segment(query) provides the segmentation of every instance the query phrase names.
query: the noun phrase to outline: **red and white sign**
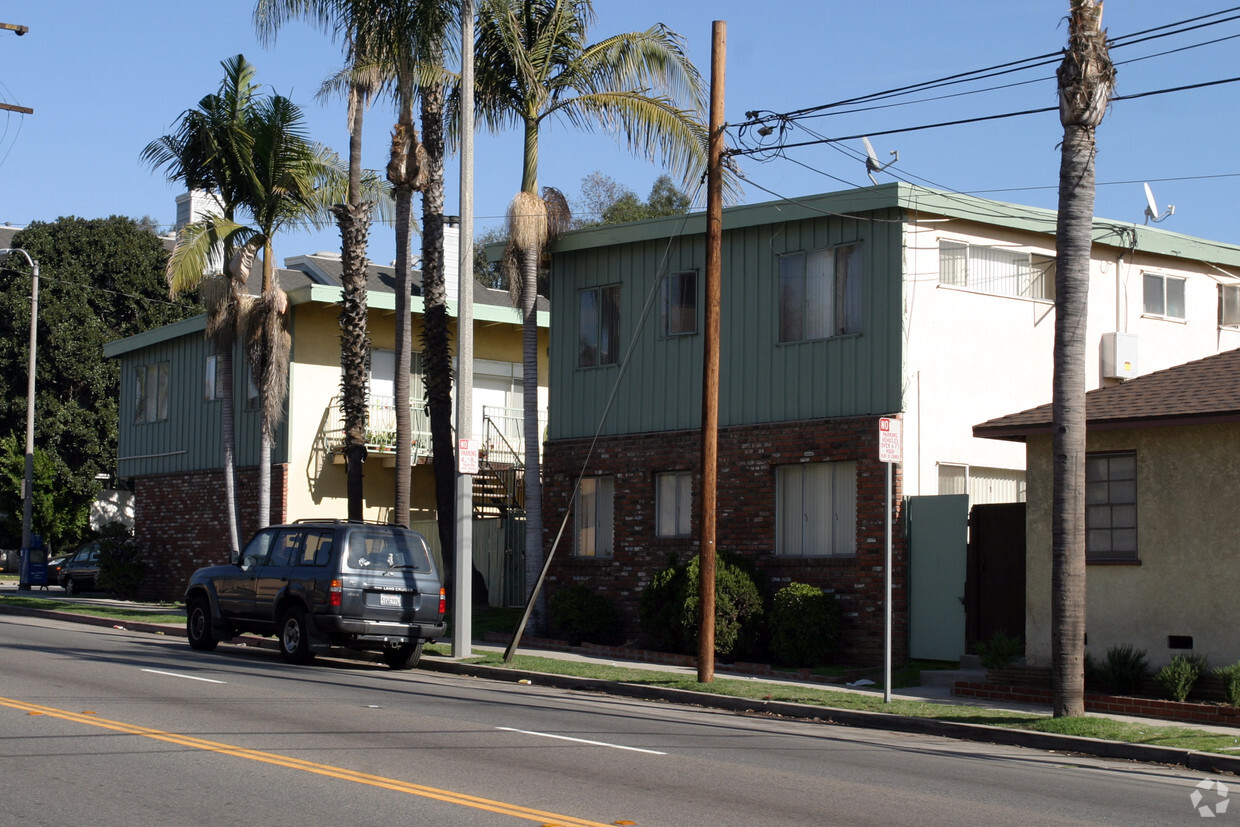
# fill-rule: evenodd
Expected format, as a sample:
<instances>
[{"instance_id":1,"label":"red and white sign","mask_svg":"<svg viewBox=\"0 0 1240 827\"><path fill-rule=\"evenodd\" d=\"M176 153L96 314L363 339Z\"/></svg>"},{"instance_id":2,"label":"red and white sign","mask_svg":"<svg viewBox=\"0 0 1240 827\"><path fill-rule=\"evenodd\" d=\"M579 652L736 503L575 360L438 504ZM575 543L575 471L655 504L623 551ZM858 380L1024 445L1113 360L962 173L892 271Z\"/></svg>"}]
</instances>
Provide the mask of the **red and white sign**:
<instances>
[{"instance_id":1,"label":"red and white sign","mask_svg":"<svg viewBox=\"0 0 1240 827\"><path fill-rule=\"evenodd\" d=\"M475 475L479 472L479 441L471 439L458 439L458 474Z\"/></svg>"},{"instance_id":2,"label":"red and white sign","mask_svg":"<svg viewBox=\"0 0 1240 827\"><path fill-rule=\"evenodd\" d=\"M902 421L894 418L879 418L879 458L881 462L896 463L902 462Z\"/></svg>"}]
</instances>

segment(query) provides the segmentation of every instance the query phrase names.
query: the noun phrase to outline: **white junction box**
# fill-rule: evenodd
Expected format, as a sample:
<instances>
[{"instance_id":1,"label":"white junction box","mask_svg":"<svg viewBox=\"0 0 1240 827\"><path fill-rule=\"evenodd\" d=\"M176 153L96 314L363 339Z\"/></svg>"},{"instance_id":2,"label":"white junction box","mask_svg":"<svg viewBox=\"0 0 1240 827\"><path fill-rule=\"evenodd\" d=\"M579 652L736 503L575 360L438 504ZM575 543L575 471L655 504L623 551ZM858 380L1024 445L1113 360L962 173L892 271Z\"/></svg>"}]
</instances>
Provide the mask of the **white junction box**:
<instances>
[{"instance_id":1,"label":"white junction box","mask_svg":"<svg viewBox=\"0 0 1240 827\"><path fill-rule=\"evenodd\" d=\"M1101 374L1104 379L1131 379L1138 376L1138 335L1129 333L1109 332L1102 335L1101 346Z\"/></svg>"}]
</instances>

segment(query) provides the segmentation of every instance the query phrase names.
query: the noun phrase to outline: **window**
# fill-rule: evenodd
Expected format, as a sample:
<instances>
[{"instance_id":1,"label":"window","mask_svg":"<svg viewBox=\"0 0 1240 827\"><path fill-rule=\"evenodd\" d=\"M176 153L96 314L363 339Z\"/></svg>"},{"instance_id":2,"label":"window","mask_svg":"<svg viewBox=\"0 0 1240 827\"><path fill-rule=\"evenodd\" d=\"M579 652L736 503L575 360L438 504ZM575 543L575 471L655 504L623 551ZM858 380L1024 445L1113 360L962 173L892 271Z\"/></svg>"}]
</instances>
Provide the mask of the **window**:
<instances>
[{"instance_id":1,"label":"window","mask_svg":"<svg viewBox=\"0 0 1240 827\"><path fill-rule=\"evenodd\" d=\"M833 248L782 255L779 260L779 342L792 342L812 340L860 332L861 320L861 258L860 245L855 244Z\"/></svg>"},{"instance_id":2,"label":"window","mask_svg":"<svg viewBox=\"0 0 1240 827\"><path fill-rule=\"evenodd\" d=\"M657 474L655 479L657 511L656 522L656 537L685 537L691 535L692 499L692 472L670 472Z\"/></svg>"},{"instance_id":3,"label":"window","mask_svg":"<svg viewBox=\"0 0 1240 827\"><path fill-rule=\"evenodd\" d=\"M582 478L575 516L575 531L574 556L609 557L613 555L613 511L614 477Z\"/></svg>"},{"instance_id":4,"label":"window","mask_svg":"<svg viewBox=\"0 0 1240 827\"><path fill-rule=\"evenodd\" d=\"M816 556L849 557L856 555L856 461L809 463L776 467L776 554L784 556Z\"/></svg>"},{"instance_id":5,"label":"window","mask_svg":"<svg viewBox=\"0 0 1240 827\"><path fill-rule=\"evenodd\" d=\"M1219 325L1229 327L1240 327L1240 285L1219 285Z\"/></svg>"},{"instance_id":6,"label":"window","mask_svg":"<svg viewBox=\"0 0 1240 827\"><path fill-rule=\"evenodd\" d=\"M216 354L206 356L204 375L204 397L206 401L220 400L224 396L225 378L219 369L220 356Z\"/></svg>"},{"instance_id":7,"label":"window","mask_svg":"<svg viewBox=\"0 0 1240 827\"><path fill-rule=\"evenodd\" d=\"M662 282L662 306L661 333L665 336L691 334L696 332L696 270L669 274Z\"/></svg>"},{"instance_id":8,"label":"window","mask_svg":"<svg viewBox=\"0 0 1240 827\"><path fill-rule=\"evenodd\" d=\"M939 283L997 295L1054 300L1055 259L1051 257L1038 256L1028 252L940 239L939 246Z\"/></svg>"},{"instance_id":9,"label":"window","mask_svg":"<svg viewBox=\"0 0 1240 827\"><path fill-rule=\"evenodd\" d=\"M617 364L619 352L620 295L620 285L607 286L579 291L579 367L592 367Z\"/></svg>"},{"instance_id":10,"label":"window","mask_svg":"<svg viewBox=\"0 0 1240 827\"><path fill-rule=\"evenodd\" d=\"M1151 273L1143 273L1143 314L1182 320L1186 318L1185 301L1185 279L1172 277Z\"/></svg>"},{"instance_id":11,"label":"window","mask_svg":"<svg viewBox=\"0 0 1240 827\"><path fill-rule=\"evenodd\" d=\"M1135 452L1088 454L1086 460L1086 556L1088 561L1137 559L1136 483L1137 465Z\"/></svg>"},{"instance_id":12,"label":"window","mask_svg":"<svg viewBox=\"0 0 1240 827\"><path fill-rule=\"evenodd\" d=\"M139 366L135 369L135 414L134 421L139 424L165 421L168 417L169 377L169 365L167 362L153 365Z\"/></svg>"}]
</instances>

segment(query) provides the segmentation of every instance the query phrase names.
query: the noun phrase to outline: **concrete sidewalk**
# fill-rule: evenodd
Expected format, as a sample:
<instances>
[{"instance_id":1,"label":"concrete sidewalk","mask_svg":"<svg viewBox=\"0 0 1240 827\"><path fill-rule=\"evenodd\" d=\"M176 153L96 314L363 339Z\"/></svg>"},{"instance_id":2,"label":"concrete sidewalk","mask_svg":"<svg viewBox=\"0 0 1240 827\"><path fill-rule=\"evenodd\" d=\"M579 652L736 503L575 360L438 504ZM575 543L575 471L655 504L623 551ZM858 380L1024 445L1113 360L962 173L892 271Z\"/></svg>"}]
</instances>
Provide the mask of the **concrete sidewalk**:
<instances>
[{"instance_id":1,"label":"concrete sidewalk","mask_svg":"<svg viewBox=\"0 0 1240 827\"><path fill-rule=\"evenodd\" d=\"M922 718L885 713L835 709L827 706L741 698L711 693L481 665L430 654L423 657L418 669L516 683L524 683L755 714L771 714L843 725L934 735L981 742L1025 746L1037 749L1182 766L1201 771L1240 774L1240 756L1041 733L996 726ZM982 677L985 670L952 670L945 673L923 673L923 685L892 692L893 700L924 701L939 704L1050 716L1048 706L952 696L951 682ZM0 613L40 617L183 637L184 624L151 623L81 615L50 609L30 609L0 605ZM696 668L522 646L517 654L560 660L600 664L696 677ZM852 686L734 673L721 664L714 673L720 678L882 697L882 688ZM57 596L76 603L162 614L182 613L177 606L128 602L101 597L65 596ZM1183 728L1234 736L1240 748L1240 729L1143 718L1087 713L1096 716L1151 726ZM52 591L17 592L15 584L0 583L0 595L56 598ZM276 649L275 639L246 636L242 639L247 646ZM505 647L485 642L475 642L471 648L476 651L502 653Z\"/></svg>"}]
</instances>

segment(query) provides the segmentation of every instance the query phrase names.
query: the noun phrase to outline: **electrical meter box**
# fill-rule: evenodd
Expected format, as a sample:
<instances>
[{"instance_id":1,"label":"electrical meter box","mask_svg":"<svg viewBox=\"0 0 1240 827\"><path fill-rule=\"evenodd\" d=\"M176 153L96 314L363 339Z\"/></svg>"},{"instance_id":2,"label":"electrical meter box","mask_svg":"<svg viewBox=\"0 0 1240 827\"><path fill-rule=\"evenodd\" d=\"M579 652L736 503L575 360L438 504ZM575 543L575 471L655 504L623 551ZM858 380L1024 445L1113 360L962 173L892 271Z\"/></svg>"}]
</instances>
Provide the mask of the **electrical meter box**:
<instances>
[{"instance_id":1,"label":"electrical meter box","mask_svg":"<svg viewBox=\"0 0 1240 827\"><path fill-rule=\"evenodd\" d=\"M1138 338L1136 334L1115 332L1102 334L1101 351L1101 373L1103 378L1127 380L1138 377Z\"/></svg>"}]
</instances>

